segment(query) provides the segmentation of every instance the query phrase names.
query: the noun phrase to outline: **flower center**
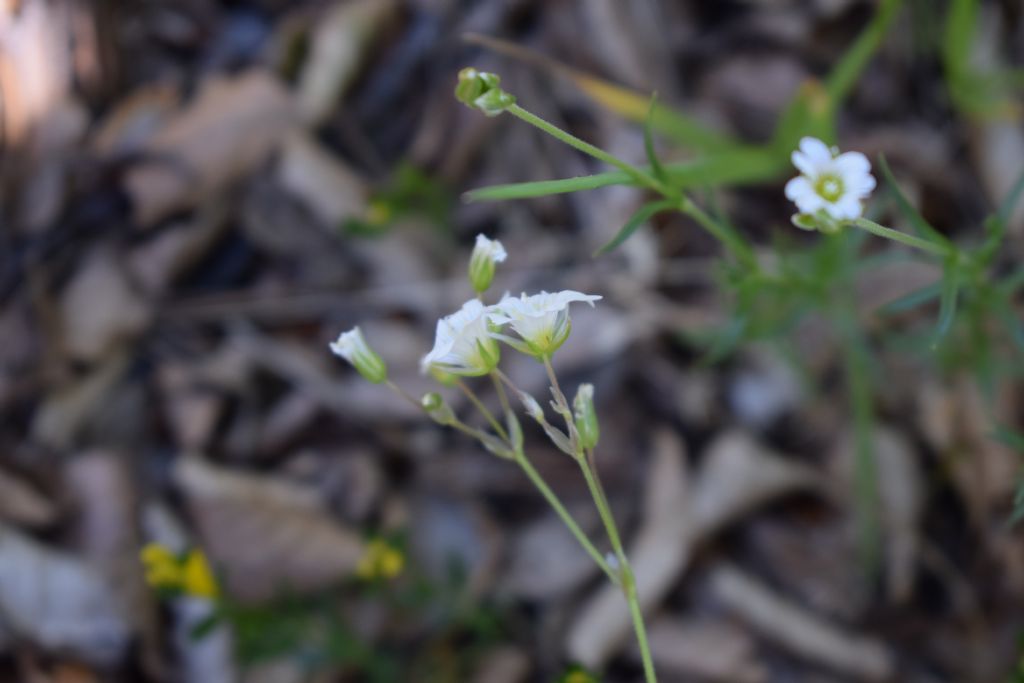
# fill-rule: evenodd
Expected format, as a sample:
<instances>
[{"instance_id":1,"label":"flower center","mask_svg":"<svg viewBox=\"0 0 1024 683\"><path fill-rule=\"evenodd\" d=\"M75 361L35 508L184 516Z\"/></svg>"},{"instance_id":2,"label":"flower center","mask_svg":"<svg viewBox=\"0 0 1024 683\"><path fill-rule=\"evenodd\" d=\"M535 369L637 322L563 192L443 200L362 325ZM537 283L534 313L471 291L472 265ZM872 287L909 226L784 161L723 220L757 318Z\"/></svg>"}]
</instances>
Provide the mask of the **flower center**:
<instances>
[{"instance_id":1,"label":"flower center","mask_svg":"<svg viewBox=\"0 0 1024 683\"><path fill-rule=\"evenodd\" d=\"M841 198L844 192L844 184L842 180L839 176L831 174L822 174L816 180L814 184L814 189L817 194L829 202L836 202Z\"/></svg>"}]
</instances>

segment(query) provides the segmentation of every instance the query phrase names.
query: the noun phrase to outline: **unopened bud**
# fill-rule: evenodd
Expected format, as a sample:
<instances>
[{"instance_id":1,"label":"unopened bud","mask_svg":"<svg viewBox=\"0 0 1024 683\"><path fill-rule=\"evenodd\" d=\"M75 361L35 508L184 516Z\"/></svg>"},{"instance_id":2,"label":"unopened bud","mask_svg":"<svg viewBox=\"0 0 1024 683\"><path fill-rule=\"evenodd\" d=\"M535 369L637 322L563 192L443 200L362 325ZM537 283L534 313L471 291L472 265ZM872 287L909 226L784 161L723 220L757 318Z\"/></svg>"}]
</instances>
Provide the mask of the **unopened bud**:
<instances>
[{"instance_id":1,"label":"unopened bud","mask_svg":"<svg viewBox=\"0 0 1024 683\"><path fill-rule=\"evenodd\" d=\"M575 425L579 436L580 447L587 450L595 447L599 438L599 425L593 402L594 386L588 383L580 385L573 403Z\"/></svg>"},{"instance_id":2,"label":"unopened bud","mask_svg":"<svg viewBox=\"0 0 1024 683\"><path fill-rule=\"evenodd\" d=\"M330 344L330 350L354 366L359 373L370 382L378 384L384 382L387 378L387 368L382 358L369 347L362 335L360 328L358 326L340 335L336 341Z\"/></svg>"},{"instance_id":3,"label":"unopened bud","mask_svg":"<svg viewBox=\"0 0 1024 683\"><path fill-rule=\"evenodd\" d=\"M478 109L488 116L497 116L515 103L515 97L500 88L500 77L494 73L482 72L470 67L462 69L459 73L455 94L457 99L470 108Z\"/></svg>"},{"instance_id":4,"label":"unopened bud","mask_svg":"<svg viewBox=\"0 0 1024 683\"><path fill-rule=\"evenodd\" d=\"M424 395L421 400L421 405L430 418L439 424L444 425L452 424L455 420L454 412L440 394L436 392L431 392Z\"/></svg>"},{"instance_id":5,"label":"unopened bud","mask_svg":"<svg viewBox=\"0 0 1024 683\"><path fill-rule=\"evenodd\" d=\"M470 259L468 271L469 279L474 290L479 293L483 293L490 287L495 273L496 263L502 262L507 258L507 254L501 243L496 240L491 240L482 234L478 234L475 245Z\"/></svg>"}]
</instances>

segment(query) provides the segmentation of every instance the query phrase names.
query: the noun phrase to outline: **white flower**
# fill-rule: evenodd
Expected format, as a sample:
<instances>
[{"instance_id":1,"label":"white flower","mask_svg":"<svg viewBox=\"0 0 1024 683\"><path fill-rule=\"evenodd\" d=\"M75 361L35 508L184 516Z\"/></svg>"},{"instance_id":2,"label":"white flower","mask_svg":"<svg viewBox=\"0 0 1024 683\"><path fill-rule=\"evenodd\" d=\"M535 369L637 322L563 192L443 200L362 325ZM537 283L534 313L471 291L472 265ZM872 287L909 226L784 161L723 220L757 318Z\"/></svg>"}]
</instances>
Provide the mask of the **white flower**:
<instances>
[{"instance_id":1,"label":"white flower","mask_svg":"<svg viewBox=\"0 0 1024 683\"><path fill-rule=\"evenodd\" d=\"M496 366L500 357L500 348L492 337L488 319L491 309L475 298L466 302L460 310L438 321L434 347L421 361L421 370L426 372L434 368L453 374L473 376L487 374Z\"/></svg>"},{"instance_id":2,"label":"white flower","mask_svg":"<svg viewBox=\"0 0 1024 683\"><path fill-rule=\"evenodd\" d=\"M490 319L500 325L509 324L522 341L503 335L494 336L525 353L539 357L549 356L563 344L570 332L569 304L573 302L585 302L591 305L602 297L568 290L555 293L542 292L531 296L524 294L518 298L507 295L496 305Z\"/></svg>"},{"instance_id":3,"label":"white flower","mask_svg":"<svg viewBox=\"0 0 1024 683\"><path fill-rule=\"evenodd\" d=\"M369 381L375 383L381 383L387 379L387 368L381 357L370 348L366 342L359 327L357 326L339 335L337 340L329 344L331 351L353 365L361 375Z\"/></svg>"},{"instance_id":4,"label":"white flower","mask_svg":"<svg viewBox=\"0 0 1024 683\"><path fill-rule=\"evenodd\" d=\"M836 148L830 149L823 141L805 136L800 142L799 150L792 153L792 162L802 174L786 183L785 191L786 197L795 203L801 213L813 215L823 210L827 215L836 220L852 220L861 216L863 208L862 202L876 186L875 178L870 174L870 163L863 153L851 152L840 154Z\"/></svg>"},{"instance_id":5,"label":"white flower","mask_svg":"<svg viewBox=\"0 0 1024 683\"><path fill-rule=\"evenodd\" d=\"M479 293L485 292L490 286L494 276L496 263L505 261L507 254L502 244L496 240L491 240L482 234L478 234L475 245L470 259L468 272L470 281L475 291Z\"/></svg>"}]
</instances>

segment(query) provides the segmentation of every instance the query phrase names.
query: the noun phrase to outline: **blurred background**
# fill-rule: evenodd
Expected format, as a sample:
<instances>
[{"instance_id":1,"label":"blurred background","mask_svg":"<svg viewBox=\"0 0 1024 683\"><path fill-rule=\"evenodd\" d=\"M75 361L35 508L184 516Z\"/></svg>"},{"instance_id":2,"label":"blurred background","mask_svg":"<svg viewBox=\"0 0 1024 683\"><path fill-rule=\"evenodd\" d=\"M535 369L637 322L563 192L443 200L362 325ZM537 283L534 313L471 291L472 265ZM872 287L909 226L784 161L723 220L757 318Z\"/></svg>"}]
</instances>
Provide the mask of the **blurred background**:
<instances>
[{"instance_id":1,"label":"blurred background","mask_svg":"<svg viewBox=\"0 0 1024 683\"><path fill-rule=\"evenodd\" d=\"M509 116L486 118L452 98L456 74L465 65L496 72L525 108L630 161L644 163L643 127L622 117L586 76L624 86L750 144L768 143L793 98L817 88L879 11L896 11L836 117L840 147L887 157L905 193L937 229L958 241L979 242L982 222L1024 169L1019 75L989 89L975 73L1024 65L1024 9L1019 1L670 0L0 0L0 680L21 682L180 681L201 683L638 681L643 678L625 607L519 470L428 419L330 354L327 342L359 323L398 383L416 396L433 387L417 370L438 320L472 295L464 271L477 233L500 239L509 251L491 293L571 289L603 295L598 307L574 309L574 333L554 359L564 387L593 381L603 428L597 463L644 588L655 661L662 681L881 681L1001 683L1024 680L1024 535L1011 521L1021 455L991 437L993 424L1024 425L1019 352L987 396L960 360L976 345L957 335L944 353L908 346L890 330L932 325L935 306L885 319L874 309L936 279L934 265L888 261L856 281L855 299L871 345L872 453L879 484L874 497L856 496L852 411L837 341L822 320L810 315L784 334L740 344L708 361L708 336L729 323L732 302L722 284L719 246L685 216L660 216L607 257L591 258L642 203L642 191L624 186L522 201L465 203L461 193L484 185L568 177L608 170ZM757 180L711 182L694 193L771 256L780 243L811 248L822 236L794 230L782 187L793 174L784 163ZM530 458L583 524L599 537L599 522L576 466L527 425ZM159 543L181 585L150 585L139 553ZM504 370L538 397L546 391L542 368L508 352ZM1024 226L1019 211L1010 222L1002 264L1020 267ZM526 56L465 41L467 33L501 38L529 51ZM195 579L184 558L206 556L216 585ZM694 150L657 138L665 160L693 159ZM953 54L954 27L965 29L967 52ZM865 508L878 527L864 542Z\"/></svg>"}]
</instances>

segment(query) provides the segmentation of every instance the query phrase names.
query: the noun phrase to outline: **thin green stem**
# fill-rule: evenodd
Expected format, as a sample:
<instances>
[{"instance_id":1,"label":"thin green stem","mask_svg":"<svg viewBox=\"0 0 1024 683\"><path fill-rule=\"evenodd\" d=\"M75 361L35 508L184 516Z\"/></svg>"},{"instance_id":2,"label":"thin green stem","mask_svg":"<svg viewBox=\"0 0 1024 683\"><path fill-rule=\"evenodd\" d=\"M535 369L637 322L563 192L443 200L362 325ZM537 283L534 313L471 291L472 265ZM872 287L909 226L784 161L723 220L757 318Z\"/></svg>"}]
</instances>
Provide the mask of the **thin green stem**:
<instances>
[{"instance_id":1,"label":"thin green stem","mask_svg":"<svg viewBox=\"0 0 1024 683\"><path fill-rule=\"evenodd\" d=\"M593 465L593 453L589 450L586 454L580 453L577 459L610 541L620 566L621 588L629 606L634 629L640 650L646 681L656 683L656 677L635 581L633 573L605 493Z\"/></svg>"},{"instance_id":2,"label":"thin green stem","mask_svg":"<svg viewBox=\"0 0 1024 683\"><path fill-rule=\"evenodd\" d=\"M411 395L392 381L389 378L385 383L387 386L408 402L412 404L416 409L422 411L424 410L422 404Z\"/></svg>"},{"instance_id":3,"label":"thin green stem","mask_svg":"<svg viewBox=\"0 0 1024 683\"><path fill-rule=\"evenodd\" d=\"M566 424L567 431L569 435L571 445L574 450L578 450L578 442L579 444L578 432L572 418L572 414L566 396L562 391L553 367L550 356L543 357L543 363L549 379L554 397Z\"/></svg>"},{"instance_id":4,"label":"thin green stem","mask_svg":"<svg viewBox=\"0 0 1024 683\"><path fill-rule=\"evenodd\" d=\"M534 485L555 511L580 544L613 583L618 585L620 581L618 574L610 567L605 559L581 529L574 519L524 454L520 452L516 456L516 461Z\"/></svg>"},{"instance_id":5,"label":"thin green stem","mask_svg":"<svg viewBox=\"0 0 1024 683\"><path fill-rule=\"evenodd\" d=\"M868 219L862 217L855 220L853 224L871 233L927 252L940 257L947 257L951 253L949 248L918 237L885 227Z\"/></svg>"},{"instance_id":6,"label":"thin green stem","mask_svg":"<svg viewBox=\"0 0 1024 683\"><path fill-rule=\"evenodd\" d=\"M741 264L753 270L758 268L756 257L752 248L743 238L728 226L715 220L693 201L684 196L680 203L679 210L695 220L724 246Z\"/></svg>"},{"instance_id":7,"label":"thin green stem","mask_svg":"<svg viewBox=\"0 0 1024 683\"><path fill-rule=\"evenodd\" d=\"M503 411L506 415L512 412L508 398L501 380L496 369L490 373L490 374Z\"/></svg>"},{"instance_id":8,"label":"thin green stem","mask_svg":"<svg viewBox=\"0 0 1024 683\"><path fill-rule=\"evenodd\" d=\"M666 185L647 172L597 147L574 136L542 118L515 104L506 109L507 112L543 131L574 148L599 160L614 166L620 169L639 183L667 197L671 197L676 194Z\"/></svg>"},{"instance_id":9,"label":"thin green stem","mask_svg":"<svg viewBox=\"0 0 1024 683\"><path fill-rule=\"evenodd\" d=\"M499 436L508 443L509 437L504 427L499 423L491 412L464 381L457 379L456 384L484 417Z\"/></svg>"}]
</instances>

